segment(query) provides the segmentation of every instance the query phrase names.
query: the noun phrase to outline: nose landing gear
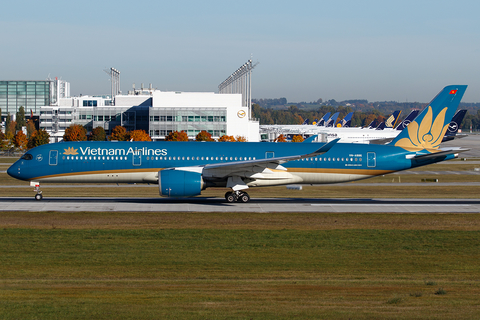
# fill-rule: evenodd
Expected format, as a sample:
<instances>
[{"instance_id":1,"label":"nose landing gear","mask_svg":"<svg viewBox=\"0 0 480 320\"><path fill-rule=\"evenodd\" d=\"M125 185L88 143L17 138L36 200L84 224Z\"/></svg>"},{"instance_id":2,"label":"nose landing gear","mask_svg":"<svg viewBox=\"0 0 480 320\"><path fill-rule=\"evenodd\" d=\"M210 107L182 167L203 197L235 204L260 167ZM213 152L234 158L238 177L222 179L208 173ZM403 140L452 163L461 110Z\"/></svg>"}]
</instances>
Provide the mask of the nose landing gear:
<instances>
[{"instance_id":1,"label":"nose landing gear","mask_svg":"<svg viewBox=\"0 0 480 320\"><path fill-rule=\"evenodd\" d=\"M30 182L30 185L35 187L34 192L36 192L35 199L35 200L39 201L43 199L42 191L40 190L40 186L39 182Z\"/></svg>"},{"instance_id":2,"label":"nose landing gear","mask_svg":"<svg viewBox=\"0 0 480 320\"><path fill-rule=\"evenodd\" d=\"M232 192L227 192L225 195L225 199L230 203L237 202L241 202L246 203L250 201L250 197L248 194L248 193L240 191L234 191Z\"/></svg>"}]
</instances>

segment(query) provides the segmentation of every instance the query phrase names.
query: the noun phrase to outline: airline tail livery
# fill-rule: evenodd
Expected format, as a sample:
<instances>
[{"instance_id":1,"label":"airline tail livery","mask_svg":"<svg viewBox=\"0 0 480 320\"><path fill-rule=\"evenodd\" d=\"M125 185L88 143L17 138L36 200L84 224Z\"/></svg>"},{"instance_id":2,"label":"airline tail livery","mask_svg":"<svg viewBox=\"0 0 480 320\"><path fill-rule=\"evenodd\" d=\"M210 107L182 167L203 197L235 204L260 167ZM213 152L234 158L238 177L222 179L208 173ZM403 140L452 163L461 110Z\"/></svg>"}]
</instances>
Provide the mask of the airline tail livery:
<instances>
[{"instance_id":1,"label":"airline tail livery","mask_svg":"<svg viewBox=\"0 0 480 320\"><path fill-rule=\"evenodd\" d=\"M384 145L337 143L339 139L324 143L315 143L310 139L303 143L191 142L63 142L39 146L28 151L7 170L8 174L15 178L28 181L36 187L36 199L41 200L40 182L71 183L153 183L158 184L160 195L171 197L187 197L199 195L206 187L224 187L232 189L224 195L228 202L248 202L250 198L245 189L255 187L294 184L319 184L348 182L408 169L455 158L464 149L458 148L440 149L439 146L466 89L465 85L446 86L432 101L391 143Z\"/></svg>"}]
</instances>

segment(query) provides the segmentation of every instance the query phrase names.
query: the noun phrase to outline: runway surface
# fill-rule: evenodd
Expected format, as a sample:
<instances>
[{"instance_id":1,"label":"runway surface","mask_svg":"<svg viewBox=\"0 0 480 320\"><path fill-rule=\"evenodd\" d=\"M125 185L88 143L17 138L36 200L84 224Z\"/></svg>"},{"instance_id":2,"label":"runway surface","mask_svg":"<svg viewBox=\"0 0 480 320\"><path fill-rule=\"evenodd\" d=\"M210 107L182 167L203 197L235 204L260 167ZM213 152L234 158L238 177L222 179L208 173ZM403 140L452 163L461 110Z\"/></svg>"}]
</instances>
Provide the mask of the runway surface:
<instances>
[{"instance_id":1,"label":"runway surface","mask_svg":"<svg viewBox=\"0 0 480 320\"><path fill-rule=\"evenodd\" d=\"M50 211L73 212L89 211L102 212L330 212L347 213L351 212L372 213L480 213L480 199L327 199L283 198L254 198L248 203L227 203L223 198L205 198L201 197L181 200L161 198L50 198L37 202L33 197L26 198L22 197L8 198L2 197L0 201L0 211L37 211L46 212Z\"/></svg>"}]
</instances>

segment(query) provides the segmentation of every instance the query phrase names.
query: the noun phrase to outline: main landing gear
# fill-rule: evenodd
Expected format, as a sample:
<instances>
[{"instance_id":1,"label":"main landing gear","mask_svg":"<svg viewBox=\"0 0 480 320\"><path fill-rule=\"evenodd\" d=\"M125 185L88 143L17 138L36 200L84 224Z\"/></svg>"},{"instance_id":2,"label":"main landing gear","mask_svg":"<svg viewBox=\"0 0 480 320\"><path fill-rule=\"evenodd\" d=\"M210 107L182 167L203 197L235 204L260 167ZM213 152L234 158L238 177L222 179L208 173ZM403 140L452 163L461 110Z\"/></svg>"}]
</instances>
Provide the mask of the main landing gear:
<instances>
[{"instance_id":1,"label":"main landing gear","mask_svg":"<svg viewBox=\"0 0 480 320\"><path fill-rule=\"evenodd\" d=\"M241 202L245 203L249 202L250 198L250 197L248 194L248 193L240 191L235 191L231 192L227 192L225 195L225 199L230 203L237 202Z\"/></svg>"}]
</instances>

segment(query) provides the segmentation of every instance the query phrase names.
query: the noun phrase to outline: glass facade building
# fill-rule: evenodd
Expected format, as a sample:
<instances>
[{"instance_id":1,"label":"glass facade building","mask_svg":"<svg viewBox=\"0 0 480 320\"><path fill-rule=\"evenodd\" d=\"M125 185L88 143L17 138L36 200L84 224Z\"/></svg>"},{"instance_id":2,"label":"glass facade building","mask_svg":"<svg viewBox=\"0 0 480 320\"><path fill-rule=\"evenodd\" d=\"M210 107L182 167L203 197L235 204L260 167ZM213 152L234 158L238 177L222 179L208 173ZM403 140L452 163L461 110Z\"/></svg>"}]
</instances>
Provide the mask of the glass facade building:
<instances>
[{"instance_id":1,"label":"glass facade building","mask_svg":"<svg viewBox=\"0 0 480 320\"><path fill-rule=\"evenodd\" d=\"M16 114L21 106L23 106L27 115L31 109L33 113L39 114L40 107L44 106L48 106L56 103L57 95L55 81L53 80L43 80L41 81L0 81L0 108L2 112L2 115L7 115L9 112L11 115Z\"/></svg>"},{"instance_id":2,"label":"glass facade building","mask_svg":"<svg viewBox=\"0 0 480 320\"><path fill-rule=\"evenodd\" d=\"M149 135L155 140L164 138L173 131L185 131L192 140L200 131L204 130L210 133L214 138L218 138L226 134L227 125L226 120L227 113L226 108L150 108L149 117Z\"/></svg>"}]
</instances>

